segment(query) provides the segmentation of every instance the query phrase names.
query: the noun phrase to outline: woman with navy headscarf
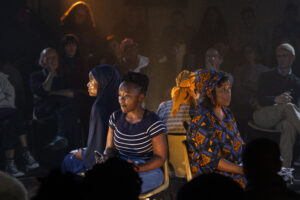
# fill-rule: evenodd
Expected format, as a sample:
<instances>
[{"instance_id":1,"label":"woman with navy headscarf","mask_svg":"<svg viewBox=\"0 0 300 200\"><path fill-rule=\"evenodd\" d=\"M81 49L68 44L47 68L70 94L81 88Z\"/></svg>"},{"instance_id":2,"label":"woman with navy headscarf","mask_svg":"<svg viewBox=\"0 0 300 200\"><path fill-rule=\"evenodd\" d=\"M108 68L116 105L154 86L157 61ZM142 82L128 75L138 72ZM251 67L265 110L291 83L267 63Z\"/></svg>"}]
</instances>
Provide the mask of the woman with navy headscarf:
<instances>
[{"instance_id":1,"label":"woman with navy headscarf","mask_svg":"<svg viewBox=\"0 0 300 200\"><path fill-rule=\"evenodd\" d=\"M95 67L90 71L89 76L89 81L87 85L90 96L95 96L97 97L92 107L90 117L89 132L87 146L86 148L82 149L75 150L66 156L62 164L62 172L80 173L92 168L95 163L95 156L94 151L97 151L102 154L105 148L108 126L109 117L114 111L119 109L118 96L118 90L121 79L119 73L112 66L106 65L100 65Z\"/></svg>"}]
</instances>

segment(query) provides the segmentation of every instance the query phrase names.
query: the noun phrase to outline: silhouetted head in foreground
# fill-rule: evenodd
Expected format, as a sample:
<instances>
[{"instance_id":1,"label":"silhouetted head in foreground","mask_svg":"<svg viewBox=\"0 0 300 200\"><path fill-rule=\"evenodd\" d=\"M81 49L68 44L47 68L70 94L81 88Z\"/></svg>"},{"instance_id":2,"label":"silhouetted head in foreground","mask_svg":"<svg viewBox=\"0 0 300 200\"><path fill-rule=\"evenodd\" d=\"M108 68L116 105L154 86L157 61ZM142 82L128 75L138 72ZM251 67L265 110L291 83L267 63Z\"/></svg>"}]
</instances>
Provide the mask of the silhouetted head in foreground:
<instances>
[{"instance_id":1,"label":"silhouetted head in foreground","mask_svg":"<svg viewBox=\"0 0 300 200\"><path fill-rule=\"evenodd\" d=\"M211 173L213 174L204 174L196 177L189 182L184 185L179 191L177 196L177 200L188 200L201 199L209 200L232 199L241 199L243 196L243 191L239 184L229 177L226 177L219 174Z\"/></svg>"},{"instance_id":2,"label":"silhouetted head in foreground","mask_svg":"<svg viewBox=\"0 0 300 200\"><path fill-rule=\"evenodd\" d=\"M277 172L280 171L282 163L280 159L280 152L279 147L277 143L268 139L262 138L260 139L254 140L247 144L243 152L242 158L245 175L248 180L257 181L263 180L272 177L277 176Z\"/></svg>"},{"instance_id":3,"label":"silhouetted head in foreground","mask_svg":"<svg viewBox=\"0 0 300 200\"><path fill-rule=\"evenodd\" d=\"M86 173L85 182L86 189L87 199L97 199L98 196L100 200L101 199L113 199L134 200L138 200L138 197L141 191L141 186L142 182L137 172L134 170L133 165L124 160L117 158L110 158L104 163L95 165L92 170L91 170Z\"/></svg>"}]
</instances>

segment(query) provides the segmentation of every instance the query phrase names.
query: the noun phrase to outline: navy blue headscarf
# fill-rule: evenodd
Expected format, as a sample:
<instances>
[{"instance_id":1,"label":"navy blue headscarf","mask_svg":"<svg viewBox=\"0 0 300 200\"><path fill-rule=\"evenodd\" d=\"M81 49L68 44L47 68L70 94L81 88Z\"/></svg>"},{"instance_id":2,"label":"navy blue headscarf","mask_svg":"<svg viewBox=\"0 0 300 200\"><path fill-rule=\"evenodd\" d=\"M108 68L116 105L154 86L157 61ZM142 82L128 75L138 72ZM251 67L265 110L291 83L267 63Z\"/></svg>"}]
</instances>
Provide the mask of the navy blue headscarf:
<instances>
[{"instance_id":1,"label":"navy blue headscarf","mask_svg":"<svg viewBox=\"0 0 300 200\"><path fill-rule=\"evenodd\" d=\"M98 83L98 94L96 99L92 107L90 116L89 133L88 137L87 150L85 154L83 159L84 165L87 169L91 169L95 163L95 156L94 151L96 150L102 154L105 148L108 129L108 123L110 115L115 111L119 109L118 96L118 89L121 81L120 76L116 69L109 65L100 65L95 67L91 71L92 75Z\"/></svg>"}]
</instances>

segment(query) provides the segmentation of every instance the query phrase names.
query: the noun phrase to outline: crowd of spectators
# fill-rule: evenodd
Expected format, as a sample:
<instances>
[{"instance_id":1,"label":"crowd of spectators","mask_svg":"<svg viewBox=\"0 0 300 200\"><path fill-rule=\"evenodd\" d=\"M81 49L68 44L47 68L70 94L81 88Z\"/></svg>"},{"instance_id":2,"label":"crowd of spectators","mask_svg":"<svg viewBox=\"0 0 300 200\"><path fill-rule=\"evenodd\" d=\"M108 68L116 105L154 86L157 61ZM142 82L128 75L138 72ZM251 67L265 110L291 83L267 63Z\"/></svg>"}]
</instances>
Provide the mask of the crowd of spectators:
<instances>
[{"instance_id":1,"label":"crowd of spectators","mask_svg":"<svg viewBox=\"0 0 300 200\"><path fill-rule=\"evenodd\" d=\"M289 168L300 164L293 152L297 136L300 132L300 112L299 108L300 88L300 71L297 67L299 60L296 56L300 48L299 37L300 23L297 19L298 7L294 4L289 4L284 8L284 20L274 28L271 41L272 50L268 52L269 39L253 8L247 6L241 10L241 22L234 31L237 37L231 38L225 18L222 14L221 9L215 6L207 8L197 29L188 25L185 18L187 13L177 10L172 13L170 24L161 31L160 44L159 49L154 49L148 24L140 21L138 11L134 8L128 9L121 22L114 26L110 35L104 36L96 26L94 15L87 2L77 1L60 17L59 31L53 31L44 23L26 6L17 7L11 15L9 23L5 24L6 31L0 36L0 151L5 154L0 160L5 160L3 170L14 177L24 176L24 172L16 164L17 154L21 155L26 171L39 168L39 152L49 151L54 156L63 149L63 156L70 152L62 162L62 172L54 172L41 181L40 189L35 199L51 199L56 198L54 190L60 190L62 196L72 193L74 199L91 199L94 194L108 196L114 195L127 194L129 199L138 199L139 194L152 190L163 182L162 167L167 158L167 141L165 136L169 133L187 134L190 162L194 179L183 187L178 194L178 199L189 199L201 194L201 187L208 194L210 185L223 192L230 190L243 198L255 197L261 195L261 181L269 185L267 199L273 196L270 181L275 181L278 195L287 195L292 199L298 196L284 187L284 183L276 174L281 168L280 155L283 160L283 167ZM247 121L252 121L261 128L278 130L281 135L279 146L266 140L249 143L243 150L247 136ZM44 129L35 129L33 123L56 127L50 131L51 139L46 141L42 151L29 141L27 135L43 135ZM103 156L112 149L117 149L119 158L111 158L99 165L94 158L96 152ZM252 156L260 154L250 145L255 145L266 153L261 157ZM99 194L96 185L101 183L108 183ZM111 188L122 188L119 194L114 194ZM16 181L15 185L26 196L24 189ZM188 131L183 126L184 121L189 123ZM75 174L83 172L87 175L83 178ZM263 158L269 158L270 163L262 162ZM222 192L210 198L217 199ZM3 180L10 179L3 175ZM60 188L59 181L65 189Z\"/></svg>"}]
</instances>

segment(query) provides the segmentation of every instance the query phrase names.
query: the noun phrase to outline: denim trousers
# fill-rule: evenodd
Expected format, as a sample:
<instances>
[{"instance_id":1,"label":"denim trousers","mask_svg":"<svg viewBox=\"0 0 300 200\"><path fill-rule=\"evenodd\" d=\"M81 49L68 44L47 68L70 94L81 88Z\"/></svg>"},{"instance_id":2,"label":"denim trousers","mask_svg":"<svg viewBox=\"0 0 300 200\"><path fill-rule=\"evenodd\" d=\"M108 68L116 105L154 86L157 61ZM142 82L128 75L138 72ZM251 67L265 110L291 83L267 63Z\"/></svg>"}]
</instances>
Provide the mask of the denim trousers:
<instances>
[{"instance_id":1,"label":"denim trousers","mask_svg":"<svg viewBox=\"0 0 300 200\"><path fill-rule=\"evenodd\" d=\"M141 193L142 194L149 192L152 190L153 190L163 184L164 179L164 175L161 169L159 168L157 168L152 170L144 172L139 172L139 175L142 180ZM146 162L145 160L139 159L134 159L123 157L121 157L122 159L127 160L132 160L138 164L141 164Z\"/></svg>"}]
</instances>

